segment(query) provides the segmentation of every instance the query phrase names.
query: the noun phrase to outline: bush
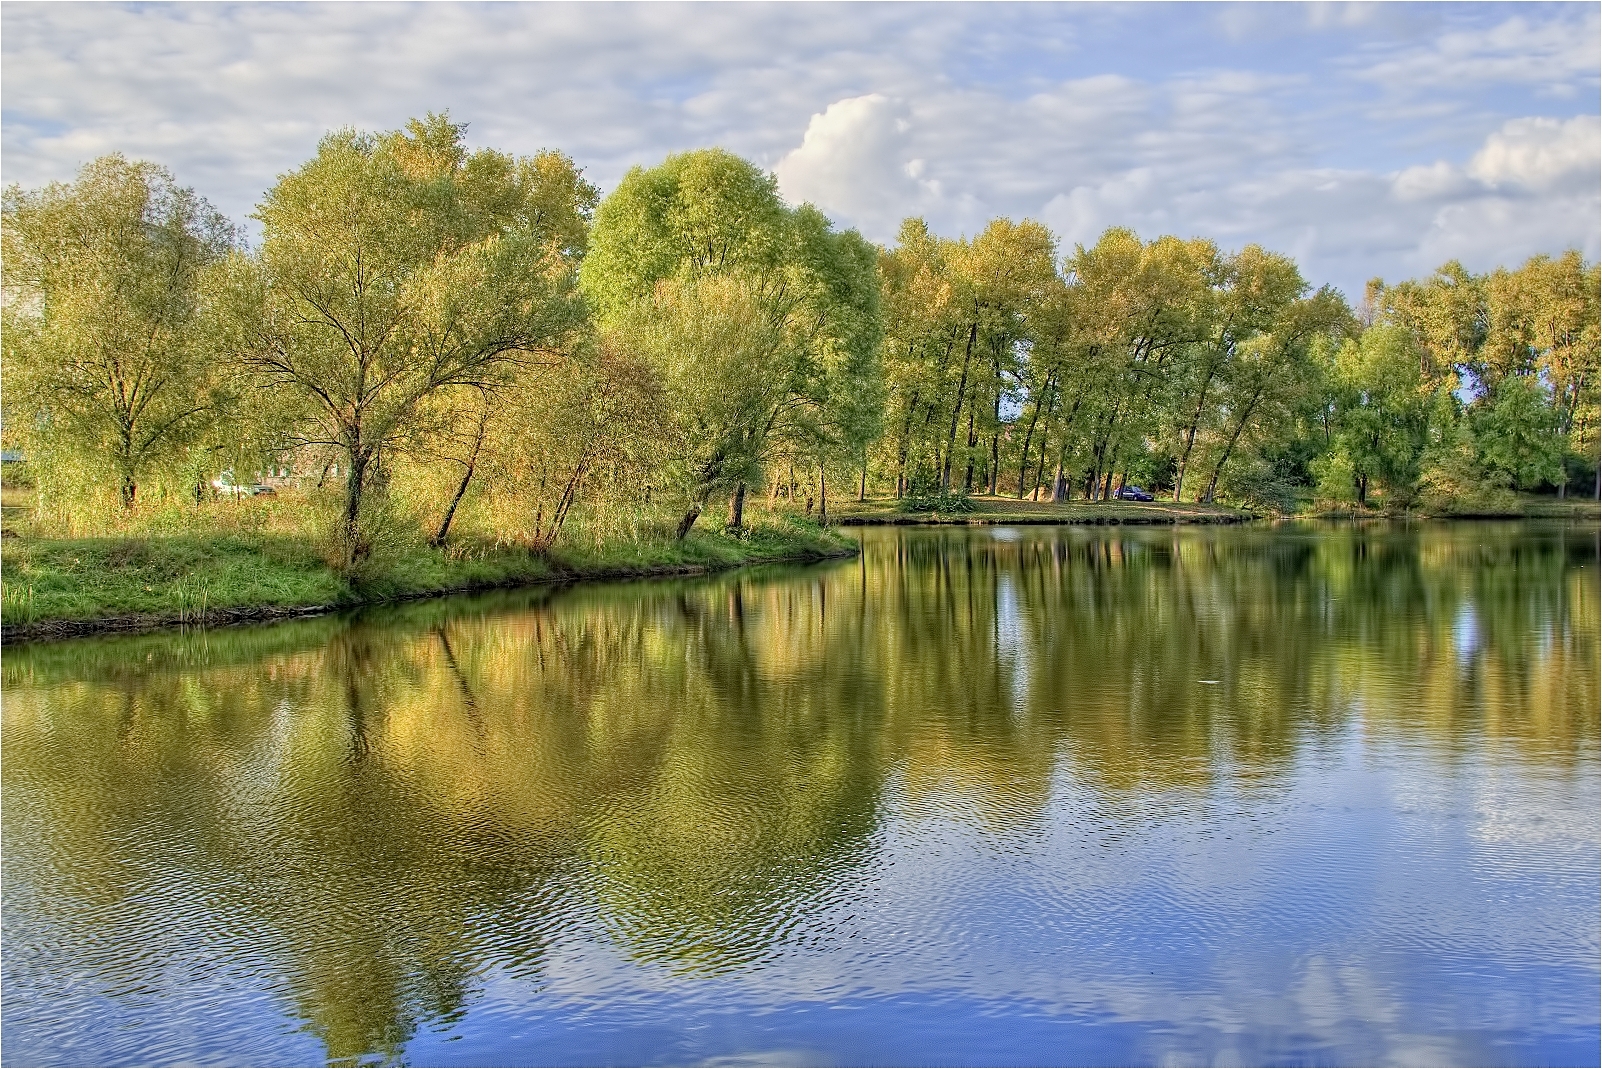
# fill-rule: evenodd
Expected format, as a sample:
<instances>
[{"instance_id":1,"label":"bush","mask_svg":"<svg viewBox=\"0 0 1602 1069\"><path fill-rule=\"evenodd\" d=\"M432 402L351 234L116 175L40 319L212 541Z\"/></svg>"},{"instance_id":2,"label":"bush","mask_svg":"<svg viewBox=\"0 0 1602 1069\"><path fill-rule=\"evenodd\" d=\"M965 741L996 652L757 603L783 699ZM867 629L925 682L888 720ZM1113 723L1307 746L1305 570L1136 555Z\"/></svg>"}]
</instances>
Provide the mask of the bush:
<instances>
[{"instance_id":1,"label":"bush","mask_svg":"<svg viewBox=\"0 0 1602 1069\"><path fill-rule=\"evenodd\" d=\"M901 503L901 510L907 512L972 513L975 507L967 491L947 491L937 487L932 490L911 490Z\"/></svg>"}]
</instances>

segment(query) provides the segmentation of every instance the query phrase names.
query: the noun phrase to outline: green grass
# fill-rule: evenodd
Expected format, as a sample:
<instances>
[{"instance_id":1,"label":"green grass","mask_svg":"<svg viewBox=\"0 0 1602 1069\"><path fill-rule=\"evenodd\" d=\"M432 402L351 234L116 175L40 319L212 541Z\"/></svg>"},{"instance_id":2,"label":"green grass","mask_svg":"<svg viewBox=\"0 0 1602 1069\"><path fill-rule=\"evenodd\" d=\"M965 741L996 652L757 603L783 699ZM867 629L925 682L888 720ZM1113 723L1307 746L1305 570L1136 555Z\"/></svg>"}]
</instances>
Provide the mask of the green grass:
<instances>
[{"instance_id":1,"label":"green grass","mask_svg":"<svg viewBox=\"0 0 1602 1069\"><path fill-rule=\"evenodd\" d=\"M679 543L667 535L627 543L539 554L522 547L464 540L441 551L419 544L389 551L348 576L329 566L311 540L288 535L232 532L67 539L7 538L0 564L0 614L9 638L39 637L93 629L94 621L117 627L213 621L574 578L631 576L718 569L749 563L819 559L851 552L853 542L804 520L778 514L762 517L741 536L700 529Z\"/></svg>"},{"instance_id":2,"label":"green grass","mask_svg":"<svg viewBox=\"0 0 1602 1069\"><path fill-rule=\"evenodd\" d=\"M1465 498L1438 509L1388 507L1380 500L1366 509L1350 504L1319 508L1311 507L1303 514L1308 518L1331 519L1393 519L1412 518L1435 519L1553 519L1596 522L1602 514L1597 499L1590 497L1558 499L1554 496L1520 493L1485 499Z\"/></svg>"}]
</instances>

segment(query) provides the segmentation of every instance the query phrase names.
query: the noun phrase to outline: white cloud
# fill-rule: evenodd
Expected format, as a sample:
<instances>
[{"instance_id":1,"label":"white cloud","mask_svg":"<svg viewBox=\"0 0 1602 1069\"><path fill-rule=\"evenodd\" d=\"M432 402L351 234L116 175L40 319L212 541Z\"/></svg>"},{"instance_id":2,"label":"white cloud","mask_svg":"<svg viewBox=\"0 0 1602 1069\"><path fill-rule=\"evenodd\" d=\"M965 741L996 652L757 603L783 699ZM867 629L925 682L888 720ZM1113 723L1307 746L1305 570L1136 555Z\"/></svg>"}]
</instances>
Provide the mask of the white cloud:
<instances>
[{"instance_id":1,"label":"white cloud","mask_svg":"<svg viewBox=\"0 0 1602 1069\"><path fill-rule=\"evenodd\" d=\"M1041 217L1071 243L1093 240L1106 225L1265 244L1299 256L1310 279L1355 291L1366 277L1428 270L1446 249L1481 268L1574 244L1596 255L1597 117L1572 104L1552 119L1549 95L1597 85L1596 12L1540 8L1514 19L1473 8L1159 8L745 5L6 5L0 8L5 179L29 185L70 176L81 163L108 150L161 161L239 219L277 176L307 158L328 128L388 129L428 110L449 109L475 143L518 152L562 148L605 190L631 165L717 143L776 170L787 198L814 201L841 222L884 241L904 214L923 213L941 233L972 233L997 214Z\"/></svg>"},{"instance_id":2,"label":"white cloud","mask_svg":"<svg viewBox=\"0 0 1602 1069\"><path fill-rule=\"evenodd\" d=\"M779 160L774 169L784 196L793 203L810 202L831 214L850 219L872 238L883 241L893 237L897 223L907 215L918 214L940 196L939 182L923 178L927 168L926 160L910 156L910 126L904 107L879 93L836 101L811 118L799 146Z\"/></svg>"},{"instance_id":3,"label":"white cloud","mask_svg":"<svg viewBox=\"0 0 1602 1069\"><path fill-rule=\"evenodd\" d=\"M1598 77L1597 39L1602 23L1594 6L1576 5L1555 18L1534 22L1522 17L1513 17L1493 26L1450 31L1423 45L1372 49L1368 60L1360 63L1358 76L1396 91L1411 92L1443 88L1481 88L1497 85L1529 85L1561 95L1570 95L1578 83L1595 87Z\"/></svg>"},{"instance_id":4,"label":"white cloud","mask_svg":"<svg viewBox=\"0 0 1602 1069\"><path fill-rule=\"evenodd\" d=\"M1514 263L1535 253L1578 247L1588 257L1597 258L1602 217L1602 135L1597 116L1579 116L1567 120L1539 117L1512 119L1490 134L1464 167L1444 161L1404 169L1392 181L1393 199L1408 210L1424 213L1416 221L1416 246L1403 255L1404 262L1414 270L1426 270L1449 259L1460 259L1475 269Z\"/></svg>"},{"instance_id":5,"label":"white cloud","mask_svg":"<svg viewBox=\"0 0 1602 1069\"><path fill-rule=\"evenodd\" d=\"M1577 185L1595 187L1602 168L1602 127L1597 116L1581 115L1564 122L1548 118L1527 118L1510 121L1488 138L1484 146L1471 160L1467 169L1469 174L1493 187L1512 185L1540 191Z\"/></svg>"},{"instance_id":6,"label":"white cloud","mask_svg":"<svg viewBox=\"0 0 1602 1069\"><path fill-rule=\"evenodd\" d=\"M1417 165L1407 168L1398 174L1393 183L1394 193L1399 200L1406 202L1438 199L1462 194L1473 190L1475 185L1462 169L1444 161L1428 165Z\"/></svg>"}]
</instances>

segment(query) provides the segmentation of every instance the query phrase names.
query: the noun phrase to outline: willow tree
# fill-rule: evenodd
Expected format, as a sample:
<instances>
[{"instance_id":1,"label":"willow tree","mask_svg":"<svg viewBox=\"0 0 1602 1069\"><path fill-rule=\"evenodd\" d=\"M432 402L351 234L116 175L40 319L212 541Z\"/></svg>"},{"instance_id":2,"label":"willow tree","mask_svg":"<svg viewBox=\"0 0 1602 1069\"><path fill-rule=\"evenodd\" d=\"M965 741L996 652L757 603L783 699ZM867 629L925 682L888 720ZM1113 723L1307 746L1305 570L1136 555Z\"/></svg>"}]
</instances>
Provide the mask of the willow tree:
<instances>
[{"instance_id":1,"label":"willow tree","mask_svg":"<svg viewBox=\"0 0 1602 1069\"><path fill-rule=\"evenodd\" d=\"M1197 341L1188 347L1175 369L1172 416L1177 449L1173 499L1178 503L1199 434L1216 427L1224 415L1219 400L1229 384L1244 345L1271 329L1287 307L1308 289L1293 260L1251 245L1232 255L1222 256L1215 251L1204 269L1210 277L1210 291Z\"/></svg>"},{"instance_id":2,"label":"willow tree","mask_svg":"<svg viewBox=\"0 0 1602 1069\"><path fill-rule=\"evenodd\" d=\"M72 184L54 183L33 192L10 186L4 196L3 262L6 423L39 453L74 456L114 476L121 505L132 508L142 480L158 465L181 456L216 412L223 384L197 317L202 273L235 243L233 227L192 190L179 187L168 170L113 154L86 164Z\"/></svg>"},{"instance_id":3,"label":"willow tree","mask_svg":"<svg viewBox=\"0 0 1602 1069\"><path fill-rule=\"evenodd\" d=\"M1338 338L1351 327L1351 314L1341 293L1326 285L1312 294L1287 304L1271 322L1270 329L1242 344L1222 397L1224 410L1218 451L1207 486L1198 500L1205 503L1213 502L1223 471L1244 441L1270 430L1285 420L1286 409L1316 378L1311 369L1319 346Z\"/></svg>"},{"instance_id":4,"label":"willow tree","mask_svg":"<svg viewBox=\"0 0 1602 1069\"><path fill-rule=\"evenodd\" d=\"M841 421L842 404L853 395L872 394L878 323L872 252L854 233L836 234L815 209L790 209L780 200L773 177L721 149L672 155L656 169L633 168L598 210L582 281L606 331L615 332L646 358L664 382L676 446L666 464L686 501L678 536L688 534L714 491L731 493L731 526L740 526L745 488L759 477L775 443L794 444Z\"/></svg>"},{"instance_id":5,"label":"willow tree","mask_svg":"<svg viewBox=\"0 0 1602 1069\"><path fill-rule=\"evenodd\" d=\"M281 178L257 210L264 234L259 256L235 258L227 278L237 317L237 347L263 384L289 393L300 415L290 440L335 447L346 473L341 534L346 565L363 558L370 548L362 526L364 496L386 450L413 428L426 402L447 390L492 391L566 347L584 325L584 307L575 281L584 225L596 195L569 160L551 152L520 160L489 150L467 152L462 126L434 114L399 131L376 135L341 130L324 138L314 159Z\"/></svg>"},{"instance_id":6,"label":"willow tree","mask_svg":"<svg viewBox=\"0 0 1602 1069\"><path fill-rule=\"evenodd\" d=\"M1107 368L1085 428L1088 465L1086 484L1087 496L1109 498L1121 453L1161 432L1180 356L1209 333L1211 305L1210 282L1217 251L1211 242L1164 237L1145 244L1131 231L1111 228L1090 248L1081 247L1067 260L1086 350L1093 361Z\"/></svg>"}]
</instances>

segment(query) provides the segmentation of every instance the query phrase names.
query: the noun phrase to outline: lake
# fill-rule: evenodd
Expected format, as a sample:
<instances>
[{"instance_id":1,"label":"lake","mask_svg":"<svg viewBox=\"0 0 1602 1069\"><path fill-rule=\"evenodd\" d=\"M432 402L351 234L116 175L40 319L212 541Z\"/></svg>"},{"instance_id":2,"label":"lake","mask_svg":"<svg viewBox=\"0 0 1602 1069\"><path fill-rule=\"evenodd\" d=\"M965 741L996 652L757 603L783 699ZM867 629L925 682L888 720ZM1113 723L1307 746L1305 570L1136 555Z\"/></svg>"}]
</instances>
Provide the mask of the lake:
<instances>
[{"instance_id":1,"label":"lake","mask_svg":"<svg viewBox=\"0 0 1602 1069\"><path fill-rule=\"evenodd\" d=\"M1334 526L860 529L861 558L829 564L442 599L292 623L8 648L3 657L3 1059L6 1064L1096 1064L1119 1063L1596 1064L1599 1059L1599 582L1597 526L1536 523Z\"/></svg>"}]
</instances>

